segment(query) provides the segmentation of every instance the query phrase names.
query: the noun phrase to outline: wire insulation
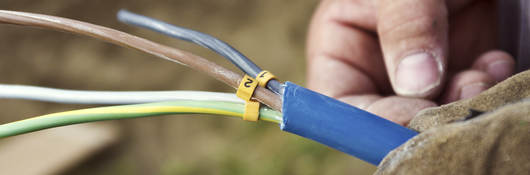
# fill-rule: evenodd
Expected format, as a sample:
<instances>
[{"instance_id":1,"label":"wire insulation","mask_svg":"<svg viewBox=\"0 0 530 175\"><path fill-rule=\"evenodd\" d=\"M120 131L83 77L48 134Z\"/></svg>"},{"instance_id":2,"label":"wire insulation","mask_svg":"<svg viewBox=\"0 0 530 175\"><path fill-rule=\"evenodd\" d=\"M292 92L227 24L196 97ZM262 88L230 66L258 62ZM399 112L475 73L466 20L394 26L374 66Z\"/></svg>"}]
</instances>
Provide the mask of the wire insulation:
<instances>
[{"instance_id":1,"label":"wire insulation","mask_svg":"<svg viewBox=\"0 0 530 175\"><path fill-rule=\"evenodd\" d=\"M116 105L121 104L133 104L159 102L163 101L184 100L213 101L218 101L244 103L244 101L238 98L232 93L207 92L203 91L97 91L75 90L69 90L34 86L20 85L0 84L0 98L34 100L51 102L73 104L112 104Z\"/></svg>"},{"instance_id":2,"label":"wire insulation","mask_svg":"<svg viewBox=\"0 0 530 175\"><path fill-rule=\"evenodd\" d=\"M263 70L237 50L225 42L207 34L193 30L177 26L155 19L130 12L126 10L120 10L117 15L118 19L122 22L132 25L137 26L151 30L179 39L191 42L212 50L221 55L238 67L241 70L256 79L258 75ZM275 80L270 81L266 86L275 93L282 94L282 84Z\"/></svg>"},{"instance_id":3,"label":"wire insulation","mask_svg":"<svg viewBox=\"0 0 530 175\"><path fill-rule=\"evenodd\" d=\"M0 138L17 135L40 130L55 127L83 123L108 120L112 120L134 118L175 114L210 114L223 115L237 117L242 117L244 110L244 104L231 102L201 101L181 100L176 101L129 105L93 108L71 111L50 114L31 118L10 123L0 125ZM277 123L281 123L282 113L263 106L260 110L260 120Z\"/></svg>"},{"instance_id":4,"label":"wire insulation","mask_svg":"<svg viewBox=\"0 0 530 175\"><path fill-rule=\"evenodd\" d=\"M286 82L286 87L283 99L283 120L281 126L282 130L313 140L373 164L378 165L383 158L391 151L419 133L373 114L327 96L318 93L297 85L290 82Z\"/></svg>"},{"instance_id":5,"label":"wire insulation","mask_svg":"<svg viewBox=\"0 0 530 175\"><path fill-rule=\"evenodd\" d=\"M213 77L225 83L234 88L238 86L242 76L203 58L195 55L188 52L155 43L151 41L116 30L84 22L53 16L30 13L12 11L0 10L0 22L4 23L28 26L40 27L79 34L89 36L110 42L122 46L130 47L150 54L164 59L183 64L197 70L204 72ZM254 95L255 99L277 110L281 110L281 100L278 95L260 86L256 91Z\"/></svg>"}]
</instances>

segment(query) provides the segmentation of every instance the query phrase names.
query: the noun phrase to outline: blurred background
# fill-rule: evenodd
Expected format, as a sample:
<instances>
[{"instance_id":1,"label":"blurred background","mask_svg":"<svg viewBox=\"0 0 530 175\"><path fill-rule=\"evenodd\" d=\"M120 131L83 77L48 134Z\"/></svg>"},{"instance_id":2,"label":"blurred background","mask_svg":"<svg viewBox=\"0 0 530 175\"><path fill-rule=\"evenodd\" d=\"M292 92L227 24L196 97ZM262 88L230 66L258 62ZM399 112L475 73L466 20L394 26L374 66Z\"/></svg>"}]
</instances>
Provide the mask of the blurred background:
<instances>
[{"instance_id":1,"label":"blurred background","mask_svg":"<svg viewBox=\"0 0 530 175\"><path fill-rule=\"evenodd\" d=\"M277 125L269 123L250 123L237 119L199 115L177 115L104 122L89 125L76 125L68 130L54 129L0 140L0 150L15 147L20 151L0 151L0 161L4 160L4 167L11 167L16 173L24 162L12 161L30 159L46 167L55 166L51 160L66 157L56 169L46 173L59 174L228 174L234 175L241 174L371 174L375 167L350 156L314 142L294 135L282 132ZM1 0L0 9L47 14L80 20L120 30L197 54L232 69L237 70L221 57L206 49L149 31L119 23L115 17L118 10L122 8L171 23L207 33L226 41L250 58L263 68L272 72L283 81L289 80L301 85L305 84L305 64L304 51L306 31L313 12L318 4L317 0L181 0L168 1L140 0L133 1L117 0L59 0L51 1ZM0 83L32 85L71 89L100 90L199 90L225 92L235 92L231 88L205 75L178 64L172 63L138 51L109 44L92 38L48 30L0 24ZM5 123L43 114L90 107L81 105L67 105L19 100L2 100L0 102L0 122ZM45 138L70 132L70 139L49 140ZM84 128L93 128L84 132L75 132ZM20 146L10 146L11 142L18 142ZM28 169L34 168L29 165L21 167ZM74 147L78 151L66 152ZM91 140L90 144L78 141ZM91 147L94 142L97 148Z\"/></svg>"}]
</instances>

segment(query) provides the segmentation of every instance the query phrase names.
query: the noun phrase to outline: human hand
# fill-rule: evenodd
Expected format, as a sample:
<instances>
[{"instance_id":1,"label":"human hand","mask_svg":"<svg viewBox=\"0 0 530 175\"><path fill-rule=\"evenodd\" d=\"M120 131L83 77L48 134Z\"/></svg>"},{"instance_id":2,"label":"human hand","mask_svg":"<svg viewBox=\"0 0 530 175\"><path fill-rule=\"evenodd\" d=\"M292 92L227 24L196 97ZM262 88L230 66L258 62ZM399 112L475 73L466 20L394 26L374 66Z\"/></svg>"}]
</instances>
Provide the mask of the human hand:
<instances>
[{"instance_id":1,"label":"human hand","mask_svg":"<svg viewBox=\"0 0 530 175\"><path fill-rule=\"evenodd\" d=\"M513 74L514 64L513 58L505 52L495 50L497 41L496 7L494 1L483 0L323 0L313 18L310 28L307 47L308 63L308 84L310 88L383 117L405 126L415 114L422 109L474 96Z\"/></svg>"}]
</instances>

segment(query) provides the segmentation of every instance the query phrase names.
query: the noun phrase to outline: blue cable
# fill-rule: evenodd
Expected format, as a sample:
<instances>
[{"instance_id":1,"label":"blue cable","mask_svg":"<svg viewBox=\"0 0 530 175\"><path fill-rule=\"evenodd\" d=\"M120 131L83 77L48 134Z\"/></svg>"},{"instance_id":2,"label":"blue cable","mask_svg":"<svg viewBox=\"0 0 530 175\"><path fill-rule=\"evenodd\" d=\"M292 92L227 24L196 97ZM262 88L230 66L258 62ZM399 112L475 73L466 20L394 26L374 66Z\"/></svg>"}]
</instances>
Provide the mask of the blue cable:
<instances>
[{"instance_id":1,"label":"blue cable","mask_svg":"<svg viewBox=\"0 0 530 175\"><path fill-rule=\"evenodd\" d=\"M229 60L241 70L247 74L255 78L263 70L260 68L241 53L226 43L212 36L200 32L185 28L172 25L159 20L133 13L126 10L120 10L117 15L118 19L122 22L152 30L175 38L191 42L212 50ZM267 83L267 88L278 94L283 94L283 85L279 82L273 79Z\"/></svg>"},{"instance_id":2,"label":"blue cable","mask_svg":"<svg viewBox=\"0 0 530 175\"><path fill-rule=\"evenodd\" d=\"M283 105L282 109L283 117L281 129L318 142L354 156L360 159L376 165L378 165L387 154L419 133L368 112L326 96L312 91L287 81L283 97Z\"/></svg>"}]
</instances>

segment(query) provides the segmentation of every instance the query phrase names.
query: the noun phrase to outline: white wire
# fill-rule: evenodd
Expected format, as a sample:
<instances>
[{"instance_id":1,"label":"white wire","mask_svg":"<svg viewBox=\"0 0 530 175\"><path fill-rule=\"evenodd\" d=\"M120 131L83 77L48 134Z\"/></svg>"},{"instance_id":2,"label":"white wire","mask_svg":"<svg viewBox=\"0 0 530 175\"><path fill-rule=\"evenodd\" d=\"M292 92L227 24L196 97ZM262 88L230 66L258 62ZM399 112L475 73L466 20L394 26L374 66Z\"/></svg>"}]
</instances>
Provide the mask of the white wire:
<instances>
[{"instance_id":1,"label":"white wire","mask_svg":"<svg viewBox=\"0 0 530 175\"><path fill-rule=\"evenodd\" d=\"M19 99L35 100L51 102L75 104L132 104L177 100L223 101L228 102L234 102L245 103L233 93L205 92L207 91L95 91L73 90L58 89L52 88L34 86L18 85L0 84L0 98Z\"/></svg>"}]
</instances>

